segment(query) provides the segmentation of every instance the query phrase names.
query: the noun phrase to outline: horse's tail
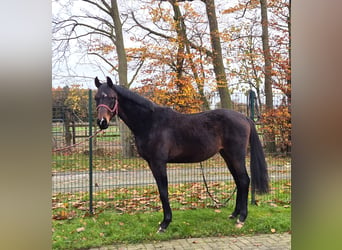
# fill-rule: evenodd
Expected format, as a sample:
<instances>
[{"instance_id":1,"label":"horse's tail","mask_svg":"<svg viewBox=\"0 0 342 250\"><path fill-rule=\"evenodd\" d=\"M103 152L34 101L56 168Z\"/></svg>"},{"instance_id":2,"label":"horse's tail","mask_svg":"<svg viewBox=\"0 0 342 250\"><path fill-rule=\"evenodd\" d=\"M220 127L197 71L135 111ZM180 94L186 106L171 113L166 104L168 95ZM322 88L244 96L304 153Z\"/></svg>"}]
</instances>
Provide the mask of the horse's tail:
<instances>
[{"instance_id":1,"label":"horse's tail","mask_svg":"<svg viewBox=\"0 0 342 250\"><path fill-rule=\"evenodd\" d=\"M266 193L268 193L269 189L269 181L266 162L261 142L257 133L255 125L253 121L249 119L248 118L250 125L251 129L250 138L250 148L251 156L250 160L251 176L251 182L252 188L257 191L256 192L261 194Z\"/></svg>"}]
</instances>

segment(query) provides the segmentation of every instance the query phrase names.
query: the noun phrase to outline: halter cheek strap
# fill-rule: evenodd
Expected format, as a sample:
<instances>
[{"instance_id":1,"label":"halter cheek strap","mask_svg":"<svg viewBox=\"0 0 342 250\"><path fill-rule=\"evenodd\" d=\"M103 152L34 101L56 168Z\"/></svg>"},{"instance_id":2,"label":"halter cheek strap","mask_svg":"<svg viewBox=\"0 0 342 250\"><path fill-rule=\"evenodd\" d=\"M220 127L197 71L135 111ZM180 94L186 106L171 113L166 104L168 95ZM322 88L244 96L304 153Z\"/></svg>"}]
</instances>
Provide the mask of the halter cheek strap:
<instances>
[{"instance_id":1,"label":"halter cheek strap","mask_svg":"<svg viewBox=\"0 0 342 250\"><path fill-rule=\"evenodd\" d=\"M112 110L109 106L108 106L104 104L101 104L96 107L96 111L97 110L101 107L104 107L105 108L112 113L114 114L112 115L117 115L118 113L118 107L119 109L118 105L118 101L116 98L115 104Z\"/></svg>"}]
</instances>

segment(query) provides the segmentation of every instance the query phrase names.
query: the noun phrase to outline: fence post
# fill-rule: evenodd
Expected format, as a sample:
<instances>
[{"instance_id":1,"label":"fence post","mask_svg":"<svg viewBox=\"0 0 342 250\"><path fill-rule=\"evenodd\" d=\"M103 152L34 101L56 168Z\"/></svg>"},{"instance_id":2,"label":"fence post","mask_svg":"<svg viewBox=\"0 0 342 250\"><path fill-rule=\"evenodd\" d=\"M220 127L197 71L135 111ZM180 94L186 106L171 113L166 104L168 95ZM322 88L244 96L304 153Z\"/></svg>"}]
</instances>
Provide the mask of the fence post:
<instances>
[{"instance_id":1,"label":"fence post","mask_svg":"<svg viewBox=\"0 0 342 250\"><path fill-rule=\"evenodd\" d=\"M247 111L249 111L248 114L249 112L250 119L254 121L255 112L254 111L255 106L254 102L256 97L255 96L255 92L251 89L248 94L247 101ZM251 204L252 204L256 205L255 194L255 189L252 183L251 188Z\"/></svg>"},{"instance_id":2,"label":"fence post","mask_svg":"<svg viewBox=\"0 0 342 250\"><path fill-rule=\"evenodd\" d=\"M92 122L93 118L92 109L92 91L90 88L89 91L88 103L89 107L88 109L89 129L89 210L90 214L93 214L93 151L92 144L93 146L92 139Z\"/></svg>"},{"instance_id":3,"label":"fence post","mask_svg":"<svg viewBox=\"0 0 342 250\"><path fill-rule=\"evenodd\" d=\"M249 90L249 103L248 103L250 114L250 118L254 121L255 112L254 108L255 110L255 102L254 104L256 97L256 95L254 91L253 90Z\"/></svg>"}]
</instances>

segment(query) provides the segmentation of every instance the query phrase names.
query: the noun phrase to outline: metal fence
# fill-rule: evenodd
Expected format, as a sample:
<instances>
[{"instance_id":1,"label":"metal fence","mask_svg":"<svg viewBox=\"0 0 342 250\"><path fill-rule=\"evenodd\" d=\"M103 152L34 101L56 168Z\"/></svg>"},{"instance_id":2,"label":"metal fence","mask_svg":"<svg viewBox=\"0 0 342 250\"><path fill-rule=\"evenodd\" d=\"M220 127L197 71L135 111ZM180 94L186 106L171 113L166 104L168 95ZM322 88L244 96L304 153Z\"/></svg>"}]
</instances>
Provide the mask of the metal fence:
<instances>
[{"instance_id":1,"label":"metal fence","mask_svg":"<svg viewBox=\"0 0 342 250\"><path fill-rule=\"evenodd\" d=\"M81 118L63 105L54 105L53 110L52 133L52 206L54 219L66 219L90 213L97 213L109 209L120 213L127 212L131 213L136 212L157 211L161 210L161 204L159 200L159 196L155 182L146 162L136 154L130 157L124 157L122 153L124 149L121 139L123 133L120 129L122 122L117 118L112 121L110 126L103 134L102 132L91 138L98 129L93 122ZM220 155L216 155L210 159L202 163L203 168L198 164L168 164L169 194L172 209L188 209L235 204L235 185L226 165ZM255 197L256 202L260 202L276 204L287 204L291 202L291 169L290 152L276 152L266 153L269 174L271 183L271 190L270 194ZM239 111L247 114L248 108L246 95L241 94L241 101L235 106ZM94 121L95 112L92 95L92 91L89 91L88 112ZM247 159L247 168L249 171L249 159ZM263 138L262 133L259 138Z\"/></svg>"}]
</instances>

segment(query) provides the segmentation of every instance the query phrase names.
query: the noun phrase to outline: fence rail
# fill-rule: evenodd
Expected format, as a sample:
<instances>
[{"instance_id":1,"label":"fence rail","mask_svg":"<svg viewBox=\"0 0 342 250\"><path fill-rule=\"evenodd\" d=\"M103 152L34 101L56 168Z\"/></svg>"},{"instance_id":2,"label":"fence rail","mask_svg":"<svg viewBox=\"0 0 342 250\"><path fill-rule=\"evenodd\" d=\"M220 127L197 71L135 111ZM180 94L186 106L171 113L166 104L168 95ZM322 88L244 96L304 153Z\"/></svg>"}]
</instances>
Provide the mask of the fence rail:
<instances>
[{"instance_id":1,"label":"fence rail","mask_svg":"<svg viewBox=\"0 0 342 250\"><path fill-rule=\"evenodd\" d=\"M120 212L128 212L160 210L161 206L155 182L146 162L136 155L131 157L122 157L123 146L121 138L123 133L120 129L121 120L115 119L106 131L89 140L87 140L97 129L94 125L87 122L76 122L71 119L65 119L56 117L52 124L53 151L52 156L52 192L53 218L58 219L64 219L74 217L89 212L94 213L107 209ZM210 193L218 200L222 201L235 197L234 193L235 185L226 165L219 155L216 155L203 163L204 176L199 164L168 164L168 174L170 186L170 201L173 209L182 209L213 206L214 202L210 198L203 183L203 176L208 184ZM256 196L256 200L260 202L268 202L285 204L291 202L291 169L290 152L282 153L266 153L269 174L271 183L271 191L269 195ZM89 98L89 117L94 117L92 98ZM78 145L57 152L55 149L69 146L74 144ZM64 111L54 107L60 116ZM89 96L93 96L90 91Z\"/></svg>"}]
</instances>

